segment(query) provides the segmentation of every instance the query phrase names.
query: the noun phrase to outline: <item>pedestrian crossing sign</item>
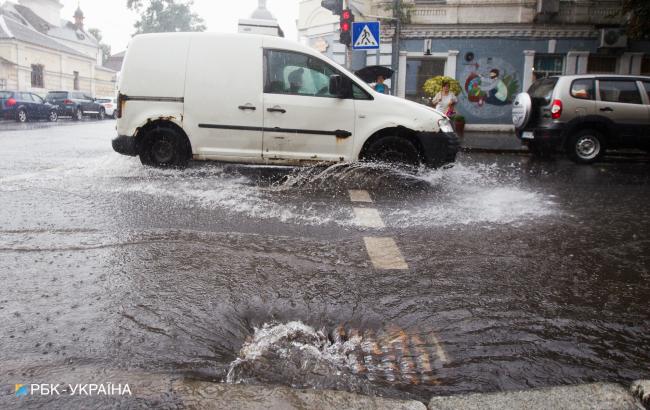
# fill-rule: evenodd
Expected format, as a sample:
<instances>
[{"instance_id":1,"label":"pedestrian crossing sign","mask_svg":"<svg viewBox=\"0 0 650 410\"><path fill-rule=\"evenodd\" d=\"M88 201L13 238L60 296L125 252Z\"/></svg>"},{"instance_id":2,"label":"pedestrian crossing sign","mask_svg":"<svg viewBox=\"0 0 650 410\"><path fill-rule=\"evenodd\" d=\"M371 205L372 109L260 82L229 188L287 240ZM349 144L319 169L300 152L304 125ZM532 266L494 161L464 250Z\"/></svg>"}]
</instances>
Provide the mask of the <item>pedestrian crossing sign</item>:
<instances>
[{"instance_id":1,"label":"pedestrian crossing sign","mask_svg":"<svg viewBox=\"0 0 650 410\"><path fill-rule=\"evenodd\" d=\"M352 45L353 49L378 49L380 46L380 22L353 22L352 29Z\"/></svg>"}]
</instances>

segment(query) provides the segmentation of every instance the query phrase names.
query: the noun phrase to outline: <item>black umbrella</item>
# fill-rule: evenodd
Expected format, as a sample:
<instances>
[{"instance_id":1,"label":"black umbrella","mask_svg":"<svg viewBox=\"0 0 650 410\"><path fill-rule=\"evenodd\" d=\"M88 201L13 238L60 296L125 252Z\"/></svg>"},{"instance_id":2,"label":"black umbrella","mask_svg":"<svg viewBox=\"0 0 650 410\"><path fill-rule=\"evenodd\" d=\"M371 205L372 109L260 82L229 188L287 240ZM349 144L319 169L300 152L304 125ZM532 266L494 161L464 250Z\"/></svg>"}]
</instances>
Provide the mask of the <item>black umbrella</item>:
<instances>
[{"instance_id":1,"label":"black umbrella","mask_svg":"<svg viewBox=\"0 0 650 410\"><path fill-rule=\"evenodd\" d=\"M359 70L354 73L367 83L371 83L376 81L378 76L383 76L385 80L391 78L394 72L392 69L382 66L368 66L364 68Z\"/></svg>"}]
</instances>

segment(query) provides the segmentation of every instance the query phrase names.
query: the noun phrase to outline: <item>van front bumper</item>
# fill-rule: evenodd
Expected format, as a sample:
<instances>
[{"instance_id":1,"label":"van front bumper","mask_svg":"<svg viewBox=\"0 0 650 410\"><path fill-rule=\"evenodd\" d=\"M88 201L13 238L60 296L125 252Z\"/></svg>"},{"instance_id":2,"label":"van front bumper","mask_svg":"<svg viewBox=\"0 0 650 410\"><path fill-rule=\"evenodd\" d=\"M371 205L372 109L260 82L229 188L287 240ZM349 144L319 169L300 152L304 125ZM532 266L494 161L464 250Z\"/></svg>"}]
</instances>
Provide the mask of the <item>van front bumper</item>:
<instances>
[{"instance_id":1,"label":"van front bumper","mask_svg":"<svg viewBox=\"0 0 650 410\"><path fill-rule=\"evenodd\" d=\"M416 136L422 147L424 152L424 161L426 165L434 168L438 168L447 164L455 162L460 146L459 140L456 134L452 132L418 132Z\"/></svg>"},{"instance_id":2,"label":"van front bumper","mask_svg":"<svg viewBox=\"0 0 650 410\"><path fill-rule=\"evenodd\" d=\"M121 135L116 138L112 140L112 146L115 151L123 155L132 156L138 156L138 147L137 142L135 137Z\"/></svg>"}]
</instances>

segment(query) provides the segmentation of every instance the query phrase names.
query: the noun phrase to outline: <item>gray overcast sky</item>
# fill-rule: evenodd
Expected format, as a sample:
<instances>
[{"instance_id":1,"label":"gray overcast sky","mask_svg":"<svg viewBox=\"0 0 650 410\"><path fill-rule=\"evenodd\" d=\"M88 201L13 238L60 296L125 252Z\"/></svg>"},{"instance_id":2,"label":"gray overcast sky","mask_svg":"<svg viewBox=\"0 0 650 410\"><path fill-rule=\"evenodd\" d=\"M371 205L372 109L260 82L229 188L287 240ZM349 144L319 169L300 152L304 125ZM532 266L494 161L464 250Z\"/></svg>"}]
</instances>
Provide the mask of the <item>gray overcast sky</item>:
<instances>
[{"instance_id":1,"label":"gray overcast sky","mask_svg":"<svg viewBox=\"0 0 650 410\"><path fill-rule=\"evenodd\" d=\"M126 8L126 0L81 0L81 7L86 17L85 22L87 28L97 28L101 30L104 36L104 41L111 45L113 53L124 50L134 30L133 25L139 17ZM232 1L218 0L195 0L193 10L204 19L209 31L222 32L237 32L237 23L240 18L248 18L258 5L258 0L236 0ZM298 17L298 0L267 0L267 7L278 20L288 39L297 39L296 21ZM76 9L78 0L61 0L64 7L62 11L62 17L69 20L73 20L73 14Z\"/></svg>"}]
</instances>

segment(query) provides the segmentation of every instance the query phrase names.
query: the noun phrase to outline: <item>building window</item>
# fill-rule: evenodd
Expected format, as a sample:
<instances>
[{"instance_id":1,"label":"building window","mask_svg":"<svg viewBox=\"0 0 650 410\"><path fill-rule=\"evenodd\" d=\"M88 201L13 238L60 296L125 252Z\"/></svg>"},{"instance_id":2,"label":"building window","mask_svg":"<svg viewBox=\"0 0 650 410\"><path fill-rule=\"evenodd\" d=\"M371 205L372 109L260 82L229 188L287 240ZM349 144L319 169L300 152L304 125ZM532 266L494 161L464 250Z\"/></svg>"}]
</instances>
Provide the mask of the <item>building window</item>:
<instances>
[{"instance_id":1,"label":"building window","mask_svg":"<svg viewBox=\"0 0 650 410\"><path fill-rule=\"evenodd\" d=\"M32 70L31 77L31 87L36 88L44 88L44 66L42 65L31 65Z\"/></svg>"},{"instance_id":2,"label":"building window","mask_svg":"<svg viewBox=\"0 0 650 410\"><path fill-rule=\"evenodd\" d=\"M6 90L7 86L7 79L0 79L0 90Z\"/></svg>"},{"instance_id":3,"label":"building window","mask_svg":"<svg viewBox=\"0 0 650 410\"><path fill-rule=\"evenodd\" d=\"M564 58L562 55L542 54L536 54L534 62L534 71L535 79L539 79L548 77L553 76L558 76L564 74Z\"/></svg>"},{"instance_id":4,"label":"building window","mask_svg":"<svg viewBox=\"0 0 650 410\"><path fill-rule=\"evenodd\" d=\"M641 75L648 76L650 76L650 56L645 56L642 61L641 70Z\"/></svg>"},{"instance_id":5,"label":"building window","mask_svg":"<svg viewBox=\"0 0 650 410\"><path fill-rule=\"evenodd\" d=\"M74 71L73 74L73 89L76 91L80 89L79 80L79 73L78 71Z\"/></svg>"},{"instance_id":6,"label":"building window","mask_svg":"<svg viewBox=\"0 0 650 410\"><path fill-rule=\"evenodd\" d=\"M407 99L421 103L428 103L425 95L423 91L423 86L426 81L427 80L432 77L444 75L446 59L432 58L412 59L408 58L407 63L406 86L406 97Z\"/></svg>"},{"instance_id":7,"label":"building window","mask_svg":"<svg viewBox=\"0 0 650 410\"><path fill-rule=\"evenodd\" d=\"M588 61L587 74L612 74L616 72L617 57L613 56L608 56L589 54Z\"/></svg>"}]
</instances>

